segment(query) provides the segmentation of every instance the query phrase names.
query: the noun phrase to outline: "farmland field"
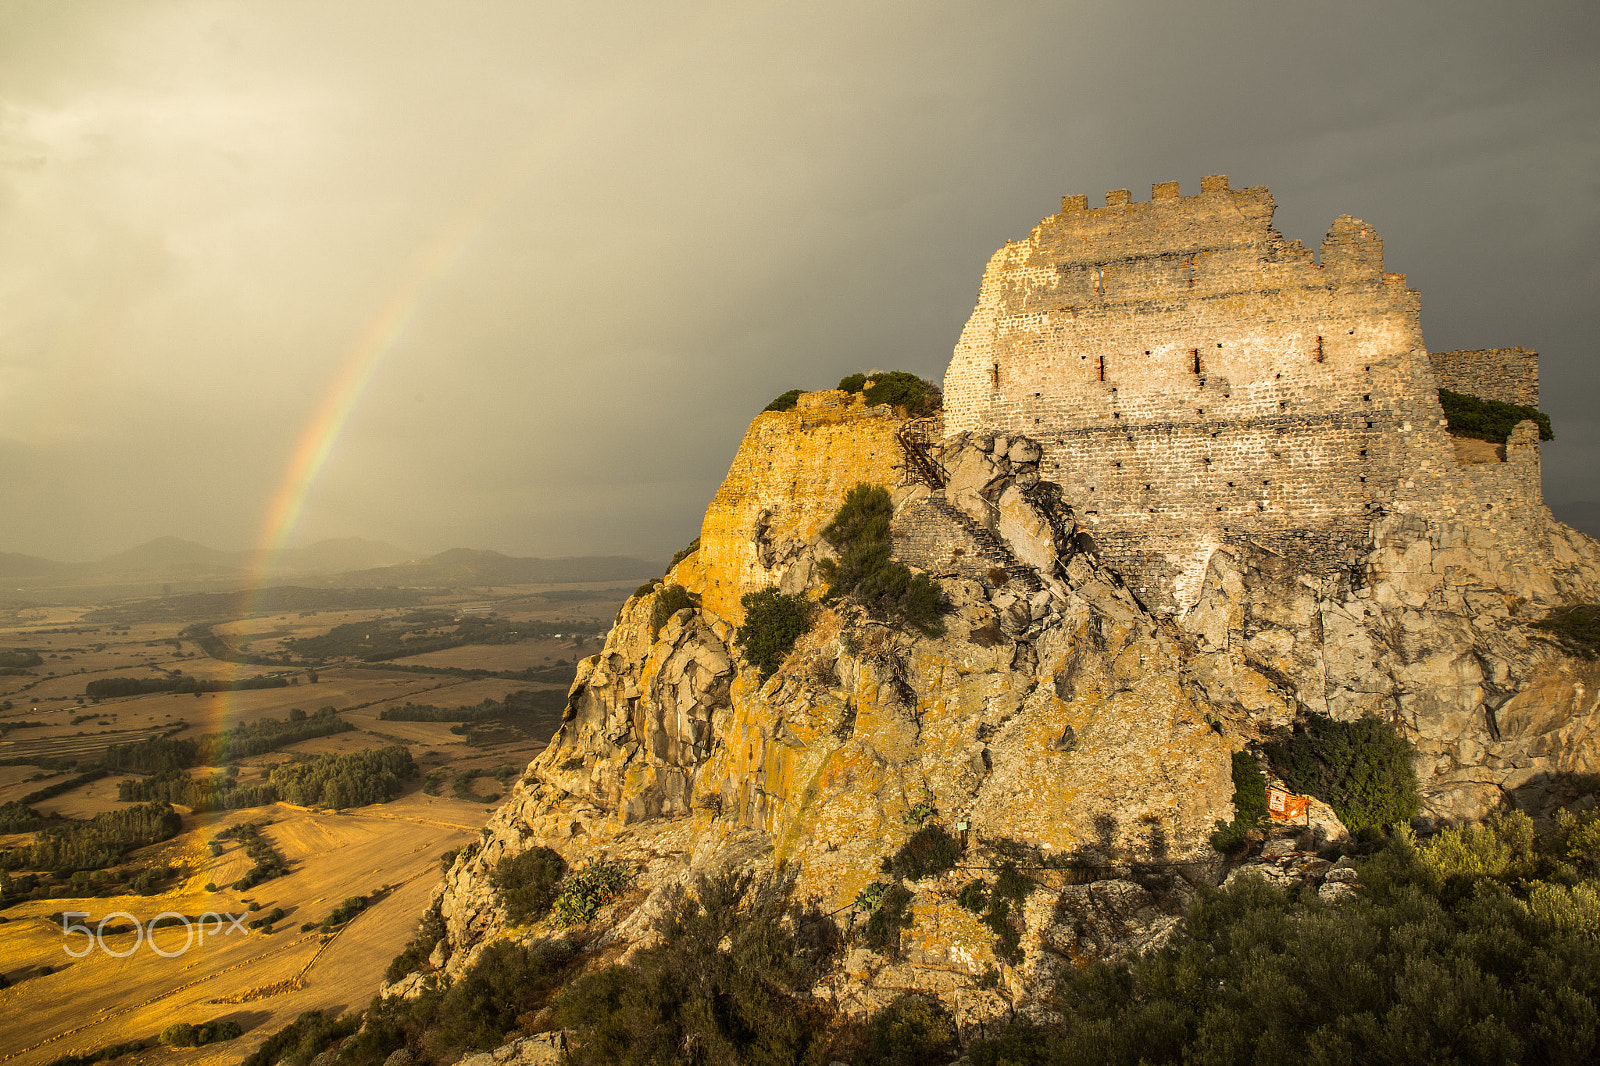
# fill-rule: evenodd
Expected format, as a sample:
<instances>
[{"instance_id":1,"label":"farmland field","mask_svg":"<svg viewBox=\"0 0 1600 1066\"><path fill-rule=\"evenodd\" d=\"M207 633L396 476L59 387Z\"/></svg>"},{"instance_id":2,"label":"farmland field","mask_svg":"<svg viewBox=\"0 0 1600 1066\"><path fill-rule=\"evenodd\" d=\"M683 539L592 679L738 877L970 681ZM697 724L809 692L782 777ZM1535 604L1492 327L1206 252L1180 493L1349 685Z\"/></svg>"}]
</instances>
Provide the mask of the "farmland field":
<instances>
[{"instance_id":1,"label":"farmland field","mask_svg":"<svg viewBox=\"0 0 1600 1066\"><path fill-rule=\"evenodd\" d=\"M352 728L229 759L228 772L240 787L265 785L272 766L403 744L420 771L392 801L334 812L278 803L217 813L195 813L182 806L179 836L130 852L91 892L61 872L37 871L36 899L13 892L0 901L0 992L0 1062L29 1066L135 1039L153 1045L116 1062L128 1064L233 1064L303 1011L360 1009L375 994L386 966L410 938L440 875L439 855L471 841L501 796L558 726L566 682L577 659L592 653L632 584L481 589L430 598L426 609L440 614L432 631L450 633L456 607L492 605L500 626L545 623L540 635L525 640L465 645L395 659L396 667L347 658L296 659L293 642L357 623L404 625L407 609L345 610L217 621L206 628L258 662L219 661L187 634L188 621L88 623L89 608L31 610L26 623L0 628L0 649L28 649L40 663L0 675L0 804L21 799L42 815L77 821L134 804L118 800L118 783L143 776L121 770L65 788L102 759L108 746L159 738L197 741L241 725L302 720L327 707ZM283 910L271 929L211 936L169 959L117 928L170 911L193 918L207 911L256 919ZM260 833L288 863L288 872L242 891L231 887L252 867L239 840L218 840L218 833L243 822L269 823ZM233 1020L245 1031L238 1039L191 1050L154 1045L154 1038L173 1021ZM480 722L382 720L382 711L412 703L451 709L503 704L516 692L518 711ZM88 685L99 678L205 688L257 677L279 687L93 697ZM65 939L56 913L86 911L92 924L111 914L104 945L126 959L95 950L78 959L63 950L85 942L81 933ZM379 900L331 937L301 925L321 922L344 899L377 891ZM157 930L154 944L171 954L185 941L182 926ZM151 894L134 894L130 883L143 870L159 876ZM0 834L0 851L29 844L32 833ZM199 765L187 771L192 777L220 780L224 767ZM485 675L534 669L536 680ZM118 617L137 618L136 604L119 606Z\"/></svg>"}]
</instances>

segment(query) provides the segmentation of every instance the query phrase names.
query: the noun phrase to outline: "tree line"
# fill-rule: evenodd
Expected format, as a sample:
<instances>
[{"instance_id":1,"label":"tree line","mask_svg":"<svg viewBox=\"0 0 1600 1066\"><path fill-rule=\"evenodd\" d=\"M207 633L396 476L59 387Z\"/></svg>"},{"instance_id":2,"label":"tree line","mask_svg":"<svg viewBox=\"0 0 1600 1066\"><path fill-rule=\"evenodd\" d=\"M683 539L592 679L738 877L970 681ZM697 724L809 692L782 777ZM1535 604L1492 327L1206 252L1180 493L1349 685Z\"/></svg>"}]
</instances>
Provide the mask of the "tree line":
<instances>
[{"instance_id":1,"label":"tree line","mask_svg":"<svg viewBox=\"0 0 1600 1066\"><path fill-rule=\"evenodd\" d=\"M221 765L233 760L266 753L305 740L351 730L355 727L338 717L334 708L328 705L310 716L297 709L291 710L287 720L268 718L238 725L222 733L204 735L195 739L177 739L158 737L131 744L114 744L108 747L102 764L111 769L152 774L204 765Z\"/></svg>"},{"instance_id":2,"label":"tree line","mask_svg":"<svg viewBox=\"0 0 1600 1066\"><path fill-rule=\"evenodd\" d=\"M281 688L290 685L288 677L263 675L228 681L199 679L193 675L180 675L147 678L115 677L92 680L85 687L85 696L94 700L168 692L184 694Z\"/></svg>"},{"instance_id":3,"label":"tree line","mask_svg":"<svg viewBox=\"0 0 1600 1066\"><path fill-rule=\"evenodd\" d=\"M452 707L407 703L401 707L387 708L380 712L380 720L396 721L447 722L472 722L495 718L544 712L565 706L565 694L555 690L520 690L507 695L503 703L490 697L475 705Z\"/></svg>"}]
</instances>

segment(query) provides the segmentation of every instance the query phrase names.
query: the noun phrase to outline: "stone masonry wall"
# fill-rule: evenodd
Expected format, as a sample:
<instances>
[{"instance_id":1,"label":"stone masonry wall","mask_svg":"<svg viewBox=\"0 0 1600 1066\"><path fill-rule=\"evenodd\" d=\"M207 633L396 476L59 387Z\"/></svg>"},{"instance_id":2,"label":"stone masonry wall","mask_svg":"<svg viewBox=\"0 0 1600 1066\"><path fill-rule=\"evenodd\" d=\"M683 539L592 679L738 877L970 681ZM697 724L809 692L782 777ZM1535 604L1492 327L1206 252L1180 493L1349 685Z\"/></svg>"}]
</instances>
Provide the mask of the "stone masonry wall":
<instances>
[{"instance_id":1,"label":"stone masonry wall","mask_svg":"<svg viewBox=\"0 0 1600 1066\"><path fill-rule=\"evenodd\" d=\"M1083 196L1065 197L1061 212L993 256L945 378L946 431L1020 432L1044 444L1040 476L1058 483L1113 565L1145 603L1160 611L1183 611L1191 604L1210 552L1229 537L1315 531L1337 546L1383 510L1430 512L1480 506L1486 480L1516 482L1503 508L1528 498L1527 463L1500 473L1462 472L1447 434L1419 322L1419 298L1400 274L1384 273L1382 240L1368 225L1345 215L1334 222L1322 245L1320 264L1301 243L1284 239L1270 224L1275 205L1265 187L1231 190L1225 177L1211 176L1196 196L1182 197L1175 182L1155 185L1151 201L1134 204L1125 189L1107 193L1106 207L1091 210Z\"/></svg>"},{"instance_id":2,"label":"stone masonry wall","mask_svg":"<svg viewBox=\"0 0 1600 1066\"><path fill-rule=\"evenodd\" d=\"M1438 386L1452 391L1507 403L1532 406L1538 406L1538 352L1516 346L1507 349L1459 350L1441 353L1430 353L1429 358Z\"/></svg>"},{"instance_id":3,"label":"stone masonry wall","mask_svg":"<svg viewBox=\"0 0 1600 1066\"><path fill-rule=\"evenodd\" d=\"M726 478L708 507L702 525L699 550L681 563L673 578L702 597L703 607L736 626L743 622L742 594L789 580L788 592L805 586L806 570L812 561L807 546L836 513L849 489L861 481L893 488L902 480L902 451L894 436L902 423L887 405L868 406L860 395L828 390L801 395L792 410L758 414L749 428Z\"/></svg>"}]
</instances>

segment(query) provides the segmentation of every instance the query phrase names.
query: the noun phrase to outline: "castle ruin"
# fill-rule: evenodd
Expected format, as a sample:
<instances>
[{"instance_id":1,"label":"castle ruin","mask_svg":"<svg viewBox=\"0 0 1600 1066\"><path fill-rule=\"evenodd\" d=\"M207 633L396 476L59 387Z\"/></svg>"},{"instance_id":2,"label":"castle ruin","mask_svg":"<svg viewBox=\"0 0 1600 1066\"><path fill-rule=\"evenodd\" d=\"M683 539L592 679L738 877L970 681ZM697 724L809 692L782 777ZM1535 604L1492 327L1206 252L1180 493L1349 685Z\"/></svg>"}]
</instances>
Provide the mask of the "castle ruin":
<instances>
[{"instance_id":1,"label":"castle ruin","mask_svg":"<svg viewBox=\"0 0 1600 1066\"><path fill-rule=\"evenodd\" d=\"M1151 609L1171 613L1193 605L1212 550L1239 540L1306 563L1346 559L1364 540L1373 517L1388 511L1491 524L1512 556L1543 517L1537 429L1522 423L1500 457L1463 447L1447 433L1437 389L1537 405L1537 355L1519 348L1429 355L1419 326L1419 296L1401 274L1384 272L1383 241L1369 225L1345 215L1334 221L1317 256L1271 226L1275 203L1265 187L1232 190L1226 176L1207 176L1198 195L1181 196L1177 181L1155 184L1149 201L1133 202L1127 189L1107 192L1105 207L1090 209L1085 195L1064 197L1061 211L993 255L945 378L945 434L1024 436L1043 445L1039 477L1058 484L1105 559Z\"/></svg>"}]
</instances>

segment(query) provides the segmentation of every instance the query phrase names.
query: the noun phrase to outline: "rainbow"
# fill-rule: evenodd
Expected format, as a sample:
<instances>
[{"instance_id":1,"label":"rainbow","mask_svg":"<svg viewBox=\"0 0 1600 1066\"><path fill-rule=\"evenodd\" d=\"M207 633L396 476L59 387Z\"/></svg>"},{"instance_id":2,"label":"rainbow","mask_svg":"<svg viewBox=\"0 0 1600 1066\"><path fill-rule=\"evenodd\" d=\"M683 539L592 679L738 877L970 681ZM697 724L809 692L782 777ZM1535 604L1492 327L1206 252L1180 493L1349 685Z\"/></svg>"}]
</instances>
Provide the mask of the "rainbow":
<instances>
[{"instance_id":1,"label":"rainbow","mask_svg":"<svg viewBox=\"0 0 1600 1066\"><path fill-rule=\"evenodd\" d=\"M249 570L249 587L256 596L281 572L280 558L300 519L305 503L360 401L433 288L454 268L498 211L548 163L571 133L588 127L595 117L630 89L650 78L669 57L681 53L689 43L708 39L713 23L744 21L755 15L755 8L731 5L709 10L678 25L676 32L659 37L640 60L623 68L575 102L536 137L511 154L482 181L475 192L418 251L386 299L358 333L297 440L285 470L266 507ZM235 693L219 692L209 717L212 729L224 730L237 718ZM245 601L245 617L256 614L254 598ZM234 679L243 672L239 663L229 672Z\"/></svg>"}]
</instances>

